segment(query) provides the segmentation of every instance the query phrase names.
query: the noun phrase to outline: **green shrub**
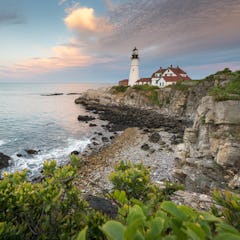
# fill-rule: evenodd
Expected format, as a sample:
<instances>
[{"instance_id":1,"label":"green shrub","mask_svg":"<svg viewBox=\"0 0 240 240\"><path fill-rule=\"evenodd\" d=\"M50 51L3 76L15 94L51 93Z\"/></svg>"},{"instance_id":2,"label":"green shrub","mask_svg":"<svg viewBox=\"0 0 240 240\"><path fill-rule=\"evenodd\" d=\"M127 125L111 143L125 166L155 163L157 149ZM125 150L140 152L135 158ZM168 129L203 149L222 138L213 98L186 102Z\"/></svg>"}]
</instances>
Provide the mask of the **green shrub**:
<instances>
[{"instance_id":1,"label":"green shrub","mask_svg":"<svg viewBox=\"0 0 240 240\"><path fill-rule=\"evenodd\" d=\"M225 221L235 227L239 230L240 230L240 196L231 193L227 191L223 192L219 190L220 191L215 190L213 194L213 196L217 204L223 207L220 211L215 207L213 208L213 212L215 215L224 217Z\"/></svg>"},{"instance_id":2,"label":"green shrub","mask_svg":"<svg viewBox=\"0 0 240 240\"><path fill-rule=\"evenodd\" d=\"M231 81L223 87L219 86L214 87L210 90L209 94L214 97L217 101L234 100L240 100L240 78L239 78Z\"/></svg>"},{"instance_id":3,"label":"green shrub","mask_svg":"<svg viewBox=\"0 0 240 240\"><path fill-rule=\"evenodd\" d=\"M208 213L194 210L192 208L184 206L178 206L171 202L163 202L160 207L160 210L155 212L152 216L148 217L140 206L136 205L131 208L127 217L125 225L120 222L111 220L104 224L100 228L106 236L108 240L147 240L168 239L181 240L185 239L200 240L211 239L218 240L223 239L236 240L240 240L240 233L233 227L224 223L221 219L214 216Z\"/></svg>"},{"instance_id":4,"label":"green shrub","mask_svg":"<svg viewBox=\"0 0 240 240\"><path fill-rule=\"evenodd\" d=\"M150 91L155 90L160 88L158 86L154 86L146 84L142 85L135 85L134 84L133 89L141 91Z\"/></svg>"},{"instance_id":5,"label":"green shrub","mask_svg":"<svg viewBox=\"0 0 240 240\"><path fill-rule=\"evenodd\" d=\"M111 173L109 177L111 182L112 182L115 190L121 190L125 191L128 199L134 198L142 200L146 198L148 191L148 186L150 182L150 174L146 167L145 167L141 164L136 164L132 165L130 162L124 163L123 161L115 168L115 172Z\"/></svg>"},{"instance_id":6,"label":"green shrub","mask_svg":"<svg viewBox=\"0 0 240 240\"><path fill-rule=\"evenodd\" d=\"M112 89L113 89L115 93L119 93L122 92L120 93L126 92L126 90L130 87L128 86L113 86Z\"/></svg>"},{"instance_id":7,"label":"green shrub","mask_svg":"<svg viewBox=\"0 0 240 240\"><path fill-rule=\"evenodd\" d=\"M73 185L73 180L77 170L69 164L63 167L56 167L56 161L48 161L44 163L43 174L43 180L38 183L27 182L27 172L25 171L6 175L0 183L0 239L69 239L75 236L79 230L85 225L85 208L86 204L81 198L79 192Z\"/></svg>"},{"instance_id":8,"label":"green shrub","mask_svg":"<svg viewBox=\"0 0 240 240\"><path fill-rule=\"evenodd\" d=\"M169 87L176 90L184 91L188 91L188 89L192 86L185 84L185 81L179 81L175 84L170 85L167 87Z\"/></svg>"}]
</instances>

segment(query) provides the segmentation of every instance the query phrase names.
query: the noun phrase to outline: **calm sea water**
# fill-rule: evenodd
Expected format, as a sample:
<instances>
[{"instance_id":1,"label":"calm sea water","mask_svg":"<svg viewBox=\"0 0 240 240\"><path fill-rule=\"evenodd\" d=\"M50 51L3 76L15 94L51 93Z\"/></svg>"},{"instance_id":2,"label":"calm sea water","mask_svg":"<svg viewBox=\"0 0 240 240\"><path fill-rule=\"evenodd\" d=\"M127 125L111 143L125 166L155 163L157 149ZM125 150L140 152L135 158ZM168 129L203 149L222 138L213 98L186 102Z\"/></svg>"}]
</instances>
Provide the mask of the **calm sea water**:
<instances>
[{"instance_id":1,"label":"calm sea water","mask_svg":"<svg viewBox=\"0 0 240 240\"><path fill-rule=\"evenodd\" d=\"M76 117L80 114L86 114L84 108L74 103L74 100L79 96L75 95L67 95L67 93L80 93L90 88L95 88L103 86L94 84L49 84L43 83L39 84L35 83L0 83L0 151L7 155L12 156L12 165L3 171L13 172L17 170L28 169L30 177L38 175L45 159L56 159L60 165L68 162L70 152L74 150L82 151L90 141L91 135L96 129L89 128L87 124L79 122ZM17 157L16 153L25 153L23 149L31 149L40 150L39 154L33 156ZM43 94L64 93L64 95L58 96L42 96Z\"/></svg>"}]
</instances>

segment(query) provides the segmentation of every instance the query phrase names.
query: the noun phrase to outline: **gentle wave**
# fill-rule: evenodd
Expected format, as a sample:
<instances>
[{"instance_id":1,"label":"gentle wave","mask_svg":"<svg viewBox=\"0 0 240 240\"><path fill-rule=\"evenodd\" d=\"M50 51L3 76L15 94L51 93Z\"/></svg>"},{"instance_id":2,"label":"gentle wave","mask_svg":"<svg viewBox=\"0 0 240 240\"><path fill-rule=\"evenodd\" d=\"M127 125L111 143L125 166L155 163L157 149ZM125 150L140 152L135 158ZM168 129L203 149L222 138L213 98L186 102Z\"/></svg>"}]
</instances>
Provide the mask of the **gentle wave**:
<instances>
[{"instance_id":1,"label":"gentle wave","mask_svg":"<svg viewBox=\"0 0 240 240\"><path fill-rule=\"evenodd\" d=\"M6 143L6 141L4 140L0 140L0 146L7 144Z\"/></svg>"},{"instance_id":2,"label":"gentle wave","mask_svg":"<svg viewBox=\"0 0 240 240\"><path fill-rule=\"evenodd\" d=\"M76 150L80 152L82 152L87 146L87 145L91 143L90 139L77 140L75 139L68 139L68 143L67 147L63 148L59 148L53 149L50 151L41 151L40 153L29 158L21 157L21 158L16 156L16 152L15 154L11 156L12 160L12 165L7 168L2 170L8 173L12 173L16 171L20 171L26 169L28 170L28 177L31 179L36 177L41 176L41 171L44 161L53 159L57 160L57 165L62 165L66 164L69 160L69 156L72 151Z\"/></svg>"}]
</instances>

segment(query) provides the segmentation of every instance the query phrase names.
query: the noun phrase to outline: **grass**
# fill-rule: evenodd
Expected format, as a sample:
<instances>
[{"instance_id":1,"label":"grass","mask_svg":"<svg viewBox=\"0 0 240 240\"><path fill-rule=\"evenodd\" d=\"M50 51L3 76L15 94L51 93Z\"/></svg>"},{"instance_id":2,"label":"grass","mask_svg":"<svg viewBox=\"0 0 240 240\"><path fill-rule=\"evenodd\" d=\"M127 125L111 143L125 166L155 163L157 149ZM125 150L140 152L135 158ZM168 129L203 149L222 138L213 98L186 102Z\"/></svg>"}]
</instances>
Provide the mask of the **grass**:
<instances>
[{"instance_id":1,"label":"grass","mask_svg":"<svg viewBox=\"0 0 240 240\"><path fill-rule=\"evenodd\" d=\"M224 86L216 86L211 89L209 93L212 96L218 101L233 100L240 100L240 71L232 72L229 70L228 72L225 68L225 70L218 72L214 75L214 77L216 80L220 79L218 78L224 74L224 78L228 80L229 82Z\"/></svg>"},{"instance_id":2,"label":"grass","mask_svg":"<svg viewBox=\"0 0 240 240\"><path fill-rule=\"evenodd\" d=\"M189 88L190 86L191 88L190 84L186 84L185 81L179 81L175 84L173 84L166 87L168 87L172 89L183 91L187 91Z\"/></svg>"},{"instance_id":3,"label":"grass","mask_svg":"<svg viewBox=\"0 0 240 240\"><path fill-rule=\"evenodd\" d=\"M133 86L133 89L143 91L150 91L155 90L160 88L158 86L154 86L146 84L144 85L137 85Z\"/></svg>"},{"instance_id":4,"label":"grass","mask_svg":"<svg viewBox=\"0 0 240 240\"><path fill-rule=\"evenodd\" d=\"M113 85L112 90L114 90L114 93L122 93L126 92L126 90L130 87L128 86L114 86Z\"/></svg>"}]
</instances>

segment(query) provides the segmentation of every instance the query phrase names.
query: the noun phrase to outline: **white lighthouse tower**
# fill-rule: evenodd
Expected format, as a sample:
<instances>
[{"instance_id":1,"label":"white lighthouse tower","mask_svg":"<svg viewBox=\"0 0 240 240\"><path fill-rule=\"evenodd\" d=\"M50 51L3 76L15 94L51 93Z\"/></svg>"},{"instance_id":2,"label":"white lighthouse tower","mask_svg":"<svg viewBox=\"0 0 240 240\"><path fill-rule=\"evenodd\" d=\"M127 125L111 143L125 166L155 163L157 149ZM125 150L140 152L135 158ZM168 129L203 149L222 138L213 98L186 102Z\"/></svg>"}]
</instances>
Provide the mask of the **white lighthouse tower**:
<instances>
[{"instance_id":1,"label":"white lighthouse tower","mask_svg":"<svg viewBox=\"0 0 240 240\"><path fill-rule=\"evenodd\" d=\"M135 47L132 52L131 61L131 65L130 69L129 80L128 85L131 86L135 85L136 82L139 78L139 64L138 49Z\"/></svg>"}]
</instances>

